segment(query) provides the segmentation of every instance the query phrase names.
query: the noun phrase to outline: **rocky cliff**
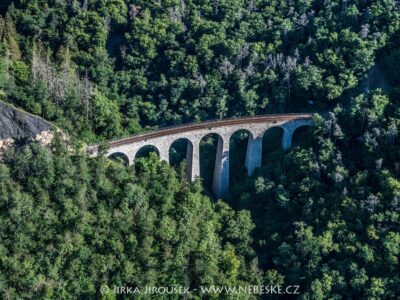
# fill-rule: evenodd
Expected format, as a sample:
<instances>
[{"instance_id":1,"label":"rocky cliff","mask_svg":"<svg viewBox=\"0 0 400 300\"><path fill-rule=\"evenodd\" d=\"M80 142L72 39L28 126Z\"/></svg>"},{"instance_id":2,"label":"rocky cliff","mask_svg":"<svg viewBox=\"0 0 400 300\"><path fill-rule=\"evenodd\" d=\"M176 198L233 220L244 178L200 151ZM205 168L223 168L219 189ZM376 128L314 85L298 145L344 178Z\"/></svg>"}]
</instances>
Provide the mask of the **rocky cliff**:
<instances>
[{"instance_id":1,"label":"rocky cliff","mask_svg":"<svg viewBox=\"0 0 400 300\"><path fill-rule=\"evenodd\" d=\"M18 142L37 141L46 144L50 143L52 136L51 132L53 125L43 119L20 110L4 102L0 101L0 153Z\"/></svg>"}]
</instances>

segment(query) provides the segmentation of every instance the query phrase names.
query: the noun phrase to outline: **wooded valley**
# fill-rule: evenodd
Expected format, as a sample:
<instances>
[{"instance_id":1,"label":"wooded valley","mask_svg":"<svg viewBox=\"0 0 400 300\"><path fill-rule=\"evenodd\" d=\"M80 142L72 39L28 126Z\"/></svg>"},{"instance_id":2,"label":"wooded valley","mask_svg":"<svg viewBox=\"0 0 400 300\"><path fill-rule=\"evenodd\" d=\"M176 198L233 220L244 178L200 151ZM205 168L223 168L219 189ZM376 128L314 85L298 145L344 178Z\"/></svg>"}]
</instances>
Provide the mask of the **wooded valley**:
<instances>
[{"instance_id":1,"label":"wooded valley","mask_svg":"<svg viewBox=\"0 0 400 300\"><path fill-rule=\"evenodd\" d=\"M400 89L400 4L397 0L69 0L8 0L0 2L0 100L54 123L69 137L67 142L57 134L49 147L31 143L9 149L0 162L0 296L5 299L121 299L118 295L100 294L101 286L188 286L193 289L208 285L300 285L299 299L394 299L400 296ZM184 174L184 163L169 165L151 154L128 166L104 157L90 158L81 150L88 144L168 126L231 117L294 112L313 113L313 126L295 138L293 147L286 151L280 148L280 131L265 133L262 166L249 178L242 164L248 136L240 134L231 142L236 150L231 164L232 174L229 194L224 200L208 197L212 174L191 183ZM209 139L202 144L204 170L212 170L216 142ZM180 299L180 295L126 295L133 299ZM211 299L232 299L229 294L206 296ZM238 299L265 299L258 295L240 295ZM187 299L202 299L202 295L193 292ZM281 299L279 295L268 295L273 299ZM180 154L171 153L178 160Z\"/></svg>"}]
</instances>

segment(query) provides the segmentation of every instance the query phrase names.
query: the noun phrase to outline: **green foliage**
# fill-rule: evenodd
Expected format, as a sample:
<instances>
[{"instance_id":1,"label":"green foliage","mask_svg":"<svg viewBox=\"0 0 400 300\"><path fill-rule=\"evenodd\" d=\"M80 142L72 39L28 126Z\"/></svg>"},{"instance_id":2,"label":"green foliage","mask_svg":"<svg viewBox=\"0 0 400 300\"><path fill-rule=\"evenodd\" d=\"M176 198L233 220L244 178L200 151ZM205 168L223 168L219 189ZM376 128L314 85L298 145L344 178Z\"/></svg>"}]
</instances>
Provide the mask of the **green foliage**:
<instances>
[{"instance_id":1,"label":"green foliage","mask_svg":"<svg viewBox=\"0 0 400 300\"><path fill-rule=\"evenodd\" d=\"M147 127L155 127L230 116L297 111L323 110L342 101L362 83L376 60L377 52L392 44L399 29L399 12L394 2L375 0L367 2L358 0L348 4L326 4L319 0L290 3L279 1L158 1L129 1L121 0L55 1L36 0L32 1L13 1L0 23L0 38L13 62L7 64L16 67L16 74L10 74L7 100L51 120L88 141L137 132ZM62 64L57 57L60 50L69 52L70 66L92 89L80 88L86 93L79 96L81 103L58 100L48 84L50 97L44 101L27 90L35 77L28 73L34 68L33 44L41 45L48 53L43 61L62 70ZM89 120L90 100L96 101L96 89L114 104L121 115L113 123L114 129L99 134L98 126ZM396 52L392 51L385 59L386 65L395 65ZM20 81L21 71L21 62L27 66L27 82ZM392 69L390 77L395 79ZM117 128L127 128L123 132Z\"/></svg>"},{"instance_id":2,"label":"green foliage","mask_svg":"<svg viewBox=\"0 0 400 300\"><path fill-rule=\"evenodd\" d=\"M399 294L399 271L398 264L400 220L399 197L400 193L398 157L399 149L399 132L393 122L397 113L391 98L378 90L354 97L348 110L337 108L324 118L315 116L311 144L300 144L282 156L270 161L246 182L232 191L229 202L236 208L250 210L256 226L253 236L261 266L277 275L266 274L272 279L281 275L286 284L300 284L303 289L302 299L342 298L350 296L356 298L387 299Z\"/></svg>"},{"instance_id":3,"label":"green foliage","mask_svg":"<svg viewBox=\"0 0 400 300\"><path fill-rule=\"evenodd\" d=\"M155 156L140 160L137 167L139 173L135 174L134 169L100 158L93 160L80 155L70 155L61 145L55 145L56 153L34 144L9 153L0 165L0 223L2 227L0 242L1 298L67 298L80 297L95 299L100 298L100 287L106 284L110 287L124 285L141 287L182 285L197 289L199 285L254 284L261 278L259 272L252 267L255 254L250 245L250 232L254 227L248 212L236 212L224 203L214 204L202 194L198 181L192 184Z\"/></svg>"},{"instance_id":4,"label":"green foliage","mask_svg":"<svg viewBox=\"0 0 400 300\"><path fill-rule=\"evenodd\" d=\"M97 135L106 137L107 138L111 138L115 136L120 136L122 132L121 123L121 118L120 114L118 110L118 104L114 101L112 101L102 95L98 92L95 92L93 99L93 107L92 109L94 130Z\"/></svg>"},{"instance_id":5,"label":"green foliage","mask_svg":"<svg viewBox=\"0 0 400 300\"><path fill-rule=\"evenodd\" d=\"M287 152L281 150L281 132L272 130L266 133L263 144L263 165L251 179L244 176L245 138L240 136L232 141L238 151L232 154L232 188L228 201L236 211L223 201L213 203L201 193L201 182L188 183L181 166L178 173L152 155L149 159L139 159L133 169L101 158L92 160L80 155L71 154L59 145L52 145L51 150L32 145L9 153L0 165L0 288L3 298L100 298L99 287L103 285L207 285L301 284L302 299L386 299L399 297L400 201L399 129L400 125L399 54L400 9L397 1L379 0L330 1L314 0L290 1L264 0L167 0L159 1L97 0L77 1L3 1L0 5L0 98L57 124L74 139L91 142L137 133L145 129L232 116L287 112L318 112L311 131L296 131L294 138L294 148ZM201 142L203 186L211 190L216 138L207 138Z\"/></svg>"}]
</instances>

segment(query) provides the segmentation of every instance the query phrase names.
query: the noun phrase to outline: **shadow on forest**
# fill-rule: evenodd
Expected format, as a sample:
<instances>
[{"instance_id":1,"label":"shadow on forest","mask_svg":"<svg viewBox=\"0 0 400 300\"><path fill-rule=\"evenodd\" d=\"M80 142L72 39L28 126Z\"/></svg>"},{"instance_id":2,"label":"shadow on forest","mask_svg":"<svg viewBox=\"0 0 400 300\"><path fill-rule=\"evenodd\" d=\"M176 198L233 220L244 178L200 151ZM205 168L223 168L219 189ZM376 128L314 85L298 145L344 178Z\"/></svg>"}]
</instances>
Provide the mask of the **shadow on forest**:
<instances>
[{"instance_id":1,"label":"shadow on forest","mask_svg":"<svg viewBox=\"0 0 400 300\"><path fill-rule=\"evenodd\" d=\"M2 0L0 3L0 15L5 15L9 5L11 4L11 0Z\"/></svg>"}]
</instances>

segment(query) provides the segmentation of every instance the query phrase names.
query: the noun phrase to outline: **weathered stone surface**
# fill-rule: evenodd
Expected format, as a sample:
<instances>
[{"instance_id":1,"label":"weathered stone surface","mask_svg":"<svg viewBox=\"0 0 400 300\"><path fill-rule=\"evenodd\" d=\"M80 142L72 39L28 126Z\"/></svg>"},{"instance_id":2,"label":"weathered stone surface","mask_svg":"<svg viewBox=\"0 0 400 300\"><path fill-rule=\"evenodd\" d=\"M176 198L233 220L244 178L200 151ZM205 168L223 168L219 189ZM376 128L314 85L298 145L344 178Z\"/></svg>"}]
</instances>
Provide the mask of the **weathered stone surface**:
<instances>
[{"instance_id":1,"label":"weathered stone surface","mask_svg":"<svg viewBox=\"0 0 400 300\"><path fill-rule=\"evenodd\" d=\"M54 136L52 131L44 131L40 133L39 134L32 138L32 140L37 142L45 146L49 145L52 141Z\"/></svg>"},{"instance_id":2,"label":"weathered stone surface","mask_svg":"<svg viewBox=\"0 0 400 300\"><path fill-rule=\"evenodd\" d=\"M250 134L248 141L245 164L247 170L248 176L252 175L254 171L257 167L261 167L262 163L262 140L263 140L262 136L258 136L254 139Z\"/></svg>"},{"instance_id":3,"label":"weathered stone surface","mask_svg":"<svg viewBox=\"0 0 400 300\"><path fill-rule=\"evenodd\" d=\"M216 195L219 197L225 197L228 192L229 184L229 155L230 157L229 148L229 138L231 137L223 138L219 137L218 141L214 171L213 181L213 185L212 187L214 195Z\"/></svg>"},{"instance_id":4,"label":"weathered stone surface","mask_svg":"<svg viewBox=\"0 0 400 300\"><path fill-rule=\"evenodd\" d=\"M6 103L0 101L0 156L18 142L35 141L47 146L52 140L53 136L51 129L53 128L51 124L40 118L17 109Z\"/></svg>"},{"instance_id":5,"label":"weathered stone surface","mask_svg":"<svg viewBox=\"0 0 400 300\"><path fill-rule=\"evenodd\" d=\"M50 132L52 127L51 124L40 118L16 109L9 105L5 103L0 101L0 140L3 140L11 138L15 140L19 140L28 139L34 138L39 135L43 132Z\"/></svg>"},{"instance_id":6,"label":"weathered stone surface","mask_svg":"<svg viewBox=\"0 0 400 300\"><path fill-rule=\"evenodd\" d=\"M10 138L6 139L4 139L0 140L0 157L1 159L1 155L7 151L15 143L14 139Z\"/></svg>"}]
</instances>

